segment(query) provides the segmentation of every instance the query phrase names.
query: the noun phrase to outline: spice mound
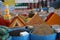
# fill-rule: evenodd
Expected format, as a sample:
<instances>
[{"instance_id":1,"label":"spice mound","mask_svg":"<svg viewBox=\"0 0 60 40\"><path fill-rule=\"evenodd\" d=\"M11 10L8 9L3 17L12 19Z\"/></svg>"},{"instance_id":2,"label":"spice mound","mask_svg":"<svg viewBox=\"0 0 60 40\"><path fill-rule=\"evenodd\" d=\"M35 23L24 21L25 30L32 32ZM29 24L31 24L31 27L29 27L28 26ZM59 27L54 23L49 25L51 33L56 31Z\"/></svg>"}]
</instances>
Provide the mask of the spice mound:
<instances>
[{"instance_id":1,"label":"spice mound","mask_svg":"<svg viewBox=\"0 0 60 40\"><path fill-rule=\"evenodd\" d=\"M48 25L44 23L41 24L36 26L33 32L33 34L42 35L47 35L55 33L54 32L54 30Z\"/></svg>"}]
</instances>

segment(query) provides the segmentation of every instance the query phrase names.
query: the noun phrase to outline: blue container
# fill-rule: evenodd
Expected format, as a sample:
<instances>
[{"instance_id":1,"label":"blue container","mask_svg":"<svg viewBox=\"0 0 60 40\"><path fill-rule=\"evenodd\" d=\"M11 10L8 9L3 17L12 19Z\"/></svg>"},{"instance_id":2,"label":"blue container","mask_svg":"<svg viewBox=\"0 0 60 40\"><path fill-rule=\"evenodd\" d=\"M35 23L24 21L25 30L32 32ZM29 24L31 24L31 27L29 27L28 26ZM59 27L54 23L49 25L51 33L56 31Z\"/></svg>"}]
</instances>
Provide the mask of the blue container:
<instances>
[{"instance_id":1,"label":"blue container","mask_svg":"<svg viewBox=\"0 0 60 40\"><path fill-rule=\"evenodd\" d=\"M49 10L48 9L47 7L43 7L42 9L45 11ZM39 12L41 9L41 8L39 8Z\"/></svg>"},{"instance_id":2,"label":"blue container","mask_svg":"<svg viewBox=\"0 0 60 40\"><path fill-rule=\"evenodd\" d=\"M49 9L46 7L41 8L45 11L47 11Z\"/></svg>"},{"instance_id":3,"label":"blue container","mask_svg":"<svg viewBox=\"0 0 60 40\"><path fill-rule=\"evenodd\" d=\"M26 36L11 36L6 40L29 40L29 35L24 35Z\"/></svg>"},{"instance_id":4,"label":"blue container","mask_svg":"<svg viewBox=\"0 0 60 40\"><path fill-rule=\"evenodd\" d=\"M57 38L60 38L60 33L57 33Z\"/></svg>"},{"instance_id":5,"label":"blue container","mask_svg":"<svg viewBox=\"0 0 60 40\"><path fill-rule=\"evenodd\" d=\"M14 40L29 40L29 34L25 35L17 36L13 36L9 35L12 36L7 40L11 40L9 39ZM13 28L8 31L10 32L16 30L25 30L26 32L26 29L24 28Z\"/></svg>"},{"instance_id":6,"label":"blue container","mask_svg":"<svg viewBox=\"0 0 60 40\"><path fill-rule=\"evenodd\" d=\"M29 35L24 35L26 36L12 36L12 40L29 40Z\"/></svg>"},{"instance_id":7,"label":"blue container","mask_svg":"<svg viewBox=\"0 0 60 40\"><path fill-rule=\"evenodd\" d=\"M6 40L12 40L12 36L11 36Z\"/></svg>"},{"instance_id":8,"label":"blue container","mask_svg":"<svg viewBox=\"0 0 60 40\"><path fill-rule=\"evenodd\" d=\"M31 38L29 39L34 40L56 40L56 33L53 34L44 36L43 35L39 35L31 34L30 35Z\"/></svg>"},{"instance_id":9,"label":"blue container","mask_svg":"<svg viewBox=\"0 0 60 40\"><path fill-rule=\"evenodd\" d=\"M31 30L27 29L24 27L22 28L12 28L8 31L10 32L16 30L23 30L28 32L29 33L33 31L33 29Z\"/></svg>"}]
</instances>

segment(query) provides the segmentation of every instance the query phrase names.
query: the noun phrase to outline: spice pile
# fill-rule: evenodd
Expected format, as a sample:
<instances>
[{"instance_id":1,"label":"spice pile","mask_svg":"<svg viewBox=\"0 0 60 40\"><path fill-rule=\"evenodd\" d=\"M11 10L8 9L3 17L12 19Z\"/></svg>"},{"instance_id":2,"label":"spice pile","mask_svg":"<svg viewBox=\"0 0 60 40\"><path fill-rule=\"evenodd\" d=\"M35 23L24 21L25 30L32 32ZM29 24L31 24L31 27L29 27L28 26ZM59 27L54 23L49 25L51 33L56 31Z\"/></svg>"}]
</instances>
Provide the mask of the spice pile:
<instances>
[{"instance_id":1,"label":"spice pile","mask_svg":"<svg viewBox=\"0 0 60 40\"><path fill-rule=\"evenodd\" d=\"M52 28L48 25L44 23L43 24L36 26L33 32L33 34L42 35L47 35L55 33L54 32Z\"/></svg>"}]
</instances>

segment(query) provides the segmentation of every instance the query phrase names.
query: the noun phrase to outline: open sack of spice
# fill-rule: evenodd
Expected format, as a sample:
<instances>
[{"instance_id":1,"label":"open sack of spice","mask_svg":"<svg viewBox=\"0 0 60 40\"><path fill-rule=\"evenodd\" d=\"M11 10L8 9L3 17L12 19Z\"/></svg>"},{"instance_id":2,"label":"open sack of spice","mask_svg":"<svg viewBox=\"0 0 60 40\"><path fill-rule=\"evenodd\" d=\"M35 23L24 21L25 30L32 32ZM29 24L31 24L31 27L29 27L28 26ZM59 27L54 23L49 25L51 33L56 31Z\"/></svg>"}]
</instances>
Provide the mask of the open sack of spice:
<instances>
[{"instance_id":1,"label":"open sack of spice","mask_svg":"<svg viewBox=\"0 0 60 40\"><path fill-rule=\"evenodd\" d=\"M34 31L32 32L33 34L42 35L47 35L55 33L54 32L54 31L50 26L45 23L43 23L39 25L36 25Z\"/></svg>"}]
</instances>

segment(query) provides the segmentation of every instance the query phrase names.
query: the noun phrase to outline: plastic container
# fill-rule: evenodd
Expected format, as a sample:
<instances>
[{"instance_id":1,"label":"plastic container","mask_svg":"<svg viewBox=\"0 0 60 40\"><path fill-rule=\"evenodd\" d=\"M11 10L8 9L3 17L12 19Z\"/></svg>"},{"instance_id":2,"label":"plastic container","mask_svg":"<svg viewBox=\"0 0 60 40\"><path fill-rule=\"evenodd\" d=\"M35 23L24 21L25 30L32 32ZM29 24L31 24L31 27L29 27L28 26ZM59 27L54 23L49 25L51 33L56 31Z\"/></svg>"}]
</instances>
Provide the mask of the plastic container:
<instances>
[{"instance_id":1,"label":"plastic container","mask_svg":"<svg viewBox=\"0 0 60 40\"><path fill-rule=\"evenodd\" d=\"M29 40L29 35L24 35L26 36L11 36L6 40Z\"/></svg>"},{"instance_id":2,"label":"plastic container","mask_svg":"<svg viewBox=\"0 0 60 40\"><path fill-rule=\"evenodd\" d=\"M43 35L39 35L31 34L30 35L31 38L29 39L34 40L56 40L56 33L53 34L44 36Z\"/></svg>"},{"instance_id":3,"label":"plastic container","mask_svg":"<svg viewBox=\"0 0 60 40\"><path fill-rule=\"evenodd\" d=\"M45 11L47 11L49 9L46 7L41 8Z\"/></svg>"},{"instance_id":4,"label":"plastic container","mask_svg":"<svg viewBox=\"0 0 60 40\"><path fill-rule=\"evenodd\" d=\"M57 33L57 38L60 38L60 33Z\"/></svg>"},{"instance_id":5,"label":"plastic container","mask_svg":"<svg viewBox=\"0 0 60 40\"><path fill-rule=\"evenodd\" d=\"M43 7L42 10L47 11L49 9L47 7ZM39 12L41 9L42 8L39 8Z\"/></svg>"},{"instance_id":6,"label":"plastic container","mask_svg":"<svg viewBox=\"0 0 60 40\"><path fill-rule=\"evenodd\" d=\"M12 36L12 40L29 40L29 35L24 35L26 36Z\"/></svg>"},{"instance_id":7,"label":"plastic container","mask_svg":"<svg viewBox=\"0 0 60 40\"><path fill-rule=\"evenodd\" d=\"M12 36L11 36L6 40L12 40Z\"/></svg>"},{"instance_id":8,"label":"plastic container","mask_svg":"<svg viewBox=\"0 0 60 40\"><path fill-rule=\"evenodd\" d=\"M29 40L29 33L27 34L22 35L22 33L20 36L20 31L18 37L16 34L15 36L16 33L12 36L11 34L10 36L13 37L8 39L15 40ZM16 30L22 30L26 31L25 28L14 28L9 31L10 32ZM18 33L18 32L17 31L17 33Z\"/></svg>"}]
</instances>

